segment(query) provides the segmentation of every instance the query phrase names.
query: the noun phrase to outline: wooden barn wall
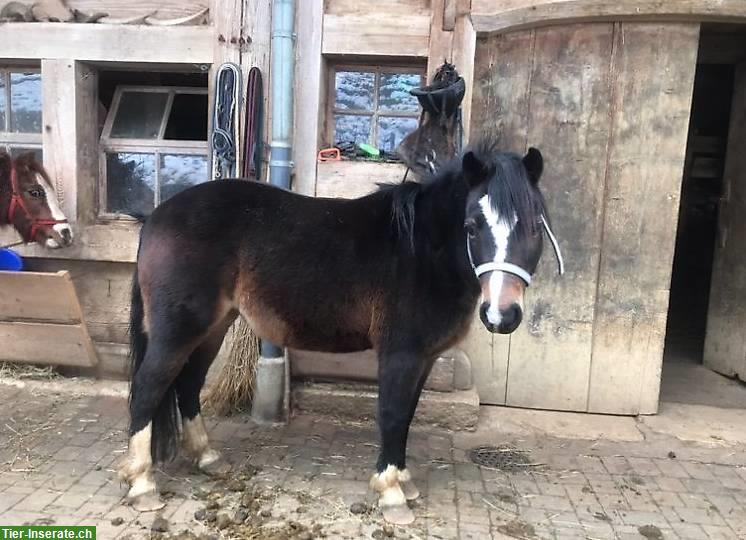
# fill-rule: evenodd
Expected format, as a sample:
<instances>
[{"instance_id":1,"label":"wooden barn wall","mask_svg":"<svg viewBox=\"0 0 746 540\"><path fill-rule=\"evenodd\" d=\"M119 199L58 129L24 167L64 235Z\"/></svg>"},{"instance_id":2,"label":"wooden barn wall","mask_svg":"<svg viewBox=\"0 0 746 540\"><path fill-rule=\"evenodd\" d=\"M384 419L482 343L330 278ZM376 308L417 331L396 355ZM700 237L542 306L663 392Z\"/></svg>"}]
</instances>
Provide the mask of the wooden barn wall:
<instances>
[{"instance_id":1,"label":"wooden barn wall","mask_svg":"<svg viewBox=\"0 0 746 540\"><path fill-rule=\"evenodd\" d=\"M527 30L477 40L471 138L498 134L503 148L523 153L530 145L540 148L545 158L545 171L541 183L568 268L564 278L556 276L556 262L547 242L535 284L527 291L524 323L512 336L491 336L475 328L468 345L482 402L515 406L624 414L656 412L671 268L699 32L698 24L596 23ZM484 342L491 340L491 354L485 354Z\"/></svg>"},{"instance_id":2,"label":"wooden barn wall","mask_svg":"<svg viewBox=\"0 0 746 540\"><path fill-rule=\"evenodd\" d=\"M208 7L208 0L83 0L69 0L65 3L69 8L79 10L85 14L105 13L114 18L126 18L139 16L152 15L157 18L168 19L178 18L196 14ZM35 4L33 0L20 0L24 4Z\"/></svg>"}]
</instances>

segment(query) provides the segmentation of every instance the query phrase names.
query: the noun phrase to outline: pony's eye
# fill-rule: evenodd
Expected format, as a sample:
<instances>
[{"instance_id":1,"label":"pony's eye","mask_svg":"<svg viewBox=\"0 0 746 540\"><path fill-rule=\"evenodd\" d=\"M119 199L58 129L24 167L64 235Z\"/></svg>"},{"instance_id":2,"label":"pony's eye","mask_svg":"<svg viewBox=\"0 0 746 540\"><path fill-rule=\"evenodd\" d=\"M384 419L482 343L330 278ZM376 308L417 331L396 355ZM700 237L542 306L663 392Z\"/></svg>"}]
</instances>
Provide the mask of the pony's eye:
<instances>
[{"instance_id":1,"label":"pony's eye","mask_svg":"<svg viewBox=\"0 0 746 540\"><path fill-rule=\"evenodd\" d=\"M465 221L464 226L465 229L469 238L475 238L477 230L477 225L475 219L470 218Z\"/></svg>"},{"instance_id":2,"label":"pony's eye","mask_svg":"<svg viewBox=\"0 0 746 540\"><path fill-rule=\"evenodd\" d=\"M28 193L31 197L37 199L43 199L45 194L44 191L41 187L37 186L36 187L29 188Z\"/></svg>"}]
</instances>

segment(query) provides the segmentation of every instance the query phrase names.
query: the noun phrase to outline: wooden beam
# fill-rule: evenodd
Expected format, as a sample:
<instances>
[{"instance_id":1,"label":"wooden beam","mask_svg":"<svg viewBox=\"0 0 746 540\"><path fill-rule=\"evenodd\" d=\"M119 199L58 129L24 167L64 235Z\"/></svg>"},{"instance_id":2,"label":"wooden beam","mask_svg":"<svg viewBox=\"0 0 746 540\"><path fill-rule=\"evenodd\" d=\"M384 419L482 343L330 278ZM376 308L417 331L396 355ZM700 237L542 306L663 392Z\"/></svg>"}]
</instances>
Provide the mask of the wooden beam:
<instances>
[{"instance_id":1,"label":"wooden beam","mask_svg":"<svg viewBox=\"0 0 746 540\"><path fill-rule=\"evenodd\" d=\"M442 9L442 20L441 29L444 31L453 31L455 27L457 16L457 0L446 0ZM433 8L434 12L439 9L438 3L434 1Z\"/></svg>"},{"instance_id":2,"label":"wooden beam","mask_svg":"<svg viewBox=\"0 0 746 540\"><path fill-rule=\"evenodd\" d=\"M64 23L0 23L0 54L7 59L74 59L82 61L210 64L213 58L211 41L212 29L207 26L160 27L140 25L82 24Z\"/></svg>"},{"instance_id":3,"label":"wooden beam","mask_svg":"<svg viewBox=\"0 0 746 540\"><path fill-rule=\"evenodd\" d=\"M746 21L746 3L742 0L687 0L665 1L635 0L503 0L499 3L492 0L472 0L471 15L475 30L480 34L499 33L517 29L580 22L633 20L637 22L650 21L693 22L701 21L740 22Z\"/></svg>"},{"instance_id":4,"label":"wooden beam","mask_svg":"<svg viewBox=\"0 0 746 540\"><path fill-rule=\"evenodd\" d=\"M475 59L476 51L476 33L469 17L464 15L457 18L454 31L452 60L461 75L464 79L466 89L464 98L462 102L462 122L464 133L464 143L467 142L470 131Z\"/></svg>"},{"instance_id":5,"label":"wooden beam","mask_svg":"<svg viewBox=\"0 0 746 540\"><path fill-rule=\"evenodd\" d=\"M324 0L306 0L303 10L296 10L296 29L297 35L296 52L294 133L293 150L295 164L293 186L293 190L306 195L315 195L317 179L317 150L321 141L323 125L325 85L325 70L322 49Z\"/></svg>"},{"instance_id":6,"label":"wooden beam","mask_svg":"<svg viewBox=\"0 0 746 540\"><path fill-rule=\"evenodd\" d=\"M72 225L75 236L75 240L72 246L66 248L51 250L35 244L18 245L12 248L23 257L94 261L125 262L135 262L139 237L139 224L129 223L114 223L89 225L77 223ZM6 245L21 241L18 236L10 227L5 227L0 232L0 245Z\"/></svg>"},{"instance_id":7,"label":"wooden beam","mask_svg":"<svg viewBox=\"0 0 746 540\"><path fill-rule=\"evenodd\" d=\"M44 165L56 187L63 211L71 222L82 221L93 222L96 210L95 202L98 156L97 152L98 140L97 130L98 122L97 77L96 71L76 60L44 59L41 64L43 91L43 131Z\"/></svg>"},{"instance_id":8,"label":"wooden beam","mask_svg":"<svg viewBox=\"0 0 746 540\"><path fill-rule=\"evenodd\" d=\"M427 58L428 52L431 19L429 15L393 15L386 13L376 13L368 15L350 16L324 15L323 29L322 52L327 55L379 56L389 56L405 58Z\"/></svg>"},{"instance_id":9,"label":"wooden beam","mask_svg":"<svg viewBox=\"0 0 746 540\"><path fill-rule=\"evenodd\" d=\"M446 15L445 11L450 0L433 0L428 53L427 82L431 81L438 67L445 61L451 62L453 57L454 32L445 30L445 19ZM456 65L457 69L461 67Z\"/></svg>"}]
</instances>

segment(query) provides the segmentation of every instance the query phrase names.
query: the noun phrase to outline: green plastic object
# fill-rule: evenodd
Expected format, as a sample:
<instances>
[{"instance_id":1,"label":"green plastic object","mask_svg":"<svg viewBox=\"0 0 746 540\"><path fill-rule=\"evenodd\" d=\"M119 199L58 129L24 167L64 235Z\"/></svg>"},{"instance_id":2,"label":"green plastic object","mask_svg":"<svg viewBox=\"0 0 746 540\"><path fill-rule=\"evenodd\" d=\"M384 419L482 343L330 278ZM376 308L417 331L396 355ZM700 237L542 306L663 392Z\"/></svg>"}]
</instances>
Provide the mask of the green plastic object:
<instances>
[{"instance_id":1,"label":"green plastic object","mask_svg":"<svg viewBox=\"0 0 746 540\"><path fill-rule=\"evenodd\" d=\"M380 150L367 143L358 143L358 149L362 152L368 156L373 157L380 157Z\"/></svg>"}]
</instances>

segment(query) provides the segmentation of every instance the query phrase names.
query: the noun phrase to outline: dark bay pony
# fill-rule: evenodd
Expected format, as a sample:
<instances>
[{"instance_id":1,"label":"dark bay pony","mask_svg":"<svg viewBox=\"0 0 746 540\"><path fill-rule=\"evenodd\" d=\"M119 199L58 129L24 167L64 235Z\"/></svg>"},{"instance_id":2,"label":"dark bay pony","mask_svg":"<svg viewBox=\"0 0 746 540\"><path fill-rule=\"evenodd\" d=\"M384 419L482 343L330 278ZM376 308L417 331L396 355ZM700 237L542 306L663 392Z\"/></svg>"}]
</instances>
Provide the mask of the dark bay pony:
<instances>
[{"instance_id":1,"label":"dark bay pony","mask_svg":"<svg viewBox=\"0 0 746 540\"><path fill-rule=\"evenodd\" d=\"M131 324L133 370L131 388L129 453L119 472L131 485L128 496L139 510L161 508L151 464L175 455L181 417L185 450L204 471L225 469L219 454L210 447L200 411L199 396L207 371L236 315L243 315L259 336L282 346L315 351L346 352L375 348L379 357L379 424L382 444L376 472L371 481L387 520L406 524L415 518L405 502L419 496L405 463L408 432L422 388L437 355L458 342L467 332L482 292L481 319L491 332L510 333L521 323L523 292L536 268L542 252L542 230L550 231L545 205L537 184L544 165L539 150L531 149L525 157L498 152L488 144L481 144L463 154L426 183L405 182L354 200L310 198L251 181L228 180L208 182L186 190L157 208L143 226L132 293Z\"/></svg>"},{"instance_id":2,"label":"dark bay pony","mask_svg":"<svg viewBox=\"0 0 746 540\"><path fill-rule=\"evenodd\" d=\"M33 152L25 153L13 159L7 152L0 151L0 226L13 226L25 242L36 242L49 248L58 248L70 245L73 239L72 230L59 206L55 190L49 176L41 164L36 161Z\"/></svg>"}]
</instances>

